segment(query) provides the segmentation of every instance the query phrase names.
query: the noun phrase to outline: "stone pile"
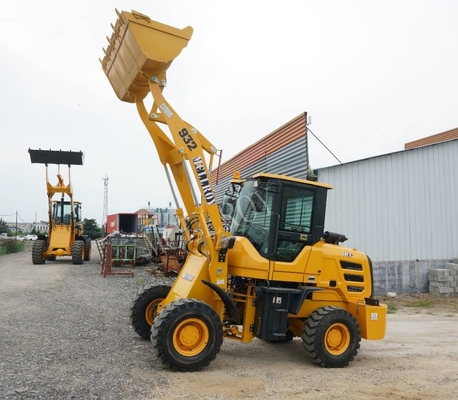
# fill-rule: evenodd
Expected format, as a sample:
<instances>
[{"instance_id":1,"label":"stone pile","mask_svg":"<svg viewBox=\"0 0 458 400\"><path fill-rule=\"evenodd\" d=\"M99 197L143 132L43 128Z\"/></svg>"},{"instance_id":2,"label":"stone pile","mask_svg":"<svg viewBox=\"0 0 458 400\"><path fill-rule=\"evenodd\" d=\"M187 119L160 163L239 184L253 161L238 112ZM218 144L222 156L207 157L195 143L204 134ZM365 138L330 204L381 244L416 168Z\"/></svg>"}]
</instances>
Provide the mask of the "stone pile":
<instances>
[{"instance_id":1,"label":"stone pile","mask_svg":"<svg viewBox=\"0 0 458 400\"><path fill-rule=\"evenodd\" d=\"M430 269L428 273L429 286L429 290L432 295L438 297L458 297L458 259L455 259L453 263L447 263L445 268L439 269Z\"/></svg>"}]
</instances>

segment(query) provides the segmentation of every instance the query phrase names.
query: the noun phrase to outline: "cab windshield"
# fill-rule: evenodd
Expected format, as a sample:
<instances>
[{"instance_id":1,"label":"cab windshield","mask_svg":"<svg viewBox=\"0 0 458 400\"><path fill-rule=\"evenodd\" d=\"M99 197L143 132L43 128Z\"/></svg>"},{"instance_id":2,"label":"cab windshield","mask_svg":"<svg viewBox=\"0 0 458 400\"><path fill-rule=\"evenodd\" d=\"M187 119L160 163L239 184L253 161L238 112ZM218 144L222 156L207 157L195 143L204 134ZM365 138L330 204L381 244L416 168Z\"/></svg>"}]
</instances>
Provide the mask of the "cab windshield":
<instances>
[{"instance_id":1,"label":"cab windshield","mask_svg":"<svg viewBox=\"0 0 458 400\"><path fill-rule=\"evenodd\" d=\"M246 181L239 195L235 207L231 227L231 235L236 236L242 236L248 238L261 255L267 256L268 250L268 243L271 220L271 210L273 193L268 190L267 186L254 180L250 181Z\"/></svg>"},{"instance_id":2,"label":"cab windshield","mask_svg":"<svg viewBox=\"0 0 458 400\"><path fill-rule=\"evenodd\" d=\"M58 225L62 224L66 225L70 225L73 219L79 221L81 217L80 214L81 213L80 208L80 204L76 203L74 205L75 210L73 215L72 210L72 206L71 202L67 201L55 201L53 204L53 214L54 224Z\"/></svg>"}]
</instances>

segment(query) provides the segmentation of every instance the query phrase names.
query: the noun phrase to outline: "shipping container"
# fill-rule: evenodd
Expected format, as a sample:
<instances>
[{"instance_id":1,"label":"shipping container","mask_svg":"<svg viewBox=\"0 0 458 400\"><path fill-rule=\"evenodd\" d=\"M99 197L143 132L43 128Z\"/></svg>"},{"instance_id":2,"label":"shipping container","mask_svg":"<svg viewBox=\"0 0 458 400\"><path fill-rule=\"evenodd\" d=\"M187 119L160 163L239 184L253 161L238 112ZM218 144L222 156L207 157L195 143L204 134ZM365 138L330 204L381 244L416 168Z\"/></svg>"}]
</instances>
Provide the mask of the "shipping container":
<instances>
[{"instance_id":1,"label":"shipping container","mask_svg":"<svg viewBox=\"0 0 458 400\"><path fill-rule=\"evenodd\" d=\"M107 216L106 234L110 234L115 232L130 233L137 233L138 229L138 215L135 213L118 213L116 214L112 214Z\"/></svg>"}]
</instances>

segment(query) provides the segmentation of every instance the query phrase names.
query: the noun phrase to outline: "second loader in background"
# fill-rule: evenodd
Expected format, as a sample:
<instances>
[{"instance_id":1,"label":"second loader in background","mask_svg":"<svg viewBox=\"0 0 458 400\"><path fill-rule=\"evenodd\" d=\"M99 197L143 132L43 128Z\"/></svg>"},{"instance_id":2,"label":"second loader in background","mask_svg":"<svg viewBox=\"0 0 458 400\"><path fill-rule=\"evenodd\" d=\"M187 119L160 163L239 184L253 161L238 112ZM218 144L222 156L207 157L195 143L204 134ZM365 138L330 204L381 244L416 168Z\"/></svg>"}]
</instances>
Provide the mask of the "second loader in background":
<instances>
[{"instance_id":1,"label":"second loader in background","mask_svg":"<svg viewBox=\"0 0 458 400\"><path fill-rule=\"evenodd\" d=\"M46 260L53 261L58 257L71 256L73 264L81 264L85 261L89 261L91 256L91 239L84 234L82 215L82 203L74 200L70 172L71 165L83 165L83 152L53 150L29 149L30 158L32 163L46 164L46 184L48 200L48 231L47 235L40 234L34 242L32 250L32 264L44 264ZM58 164L57 184L53 185L49 182L48 169L49 164ZM65 184L64 179L60 173L60 165L68 165L68 184ZM59 199L53 197L60 194Z\"/></svg>"}]
</instances>

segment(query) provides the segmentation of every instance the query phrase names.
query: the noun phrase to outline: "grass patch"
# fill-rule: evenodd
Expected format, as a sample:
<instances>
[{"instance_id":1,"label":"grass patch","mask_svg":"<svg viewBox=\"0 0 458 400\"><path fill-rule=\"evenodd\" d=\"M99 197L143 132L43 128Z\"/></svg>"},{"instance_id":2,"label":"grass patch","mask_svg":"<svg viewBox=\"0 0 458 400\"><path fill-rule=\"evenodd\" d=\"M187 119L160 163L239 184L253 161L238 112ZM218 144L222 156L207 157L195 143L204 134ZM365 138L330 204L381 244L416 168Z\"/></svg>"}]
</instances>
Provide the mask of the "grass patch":
<instances>
[{"instance_id":1,"label":"grass patch","mask_svg":"<svg viewBox=\"0 0 458 400\"><path fill-rule=\"evenodd\" d=\"M418 300L420 301L416 301L406 302L404 306L407 307L412 307L427 308L431 308L433 307L433 303L429 300Z\"/></svg>"},{"instance_id":2,"label":"grass patch","mask_svg":"<svg viewBox=\"0 0 458 400\"><path fill-rule=\"evenodd\" d=\"M392 314L396 313L396 312L398 309L396 305L392 304L387 304L387 314Z\"/></svg>"}]
</instances>

